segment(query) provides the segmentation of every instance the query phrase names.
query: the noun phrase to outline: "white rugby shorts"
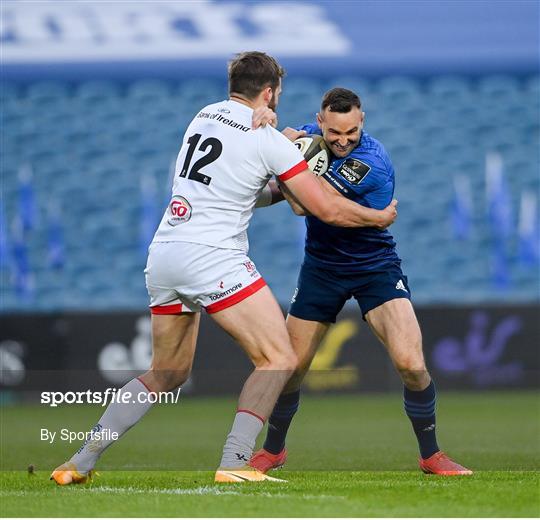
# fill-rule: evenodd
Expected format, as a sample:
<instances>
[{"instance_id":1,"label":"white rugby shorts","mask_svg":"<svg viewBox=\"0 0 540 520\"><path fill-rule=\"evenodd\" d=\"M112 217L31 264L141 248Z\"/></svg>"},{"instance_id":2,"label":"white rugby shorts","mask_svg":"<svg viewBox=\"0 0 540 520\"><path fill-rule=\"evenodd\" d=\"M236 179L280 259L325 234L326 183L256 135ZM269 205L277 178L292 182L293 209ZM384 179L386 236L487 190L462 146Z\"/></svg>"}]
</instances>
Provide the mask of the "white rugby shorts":
<instances>
[{"instance_id":1,"label":"white rugby shorts","mask_svg":"<svg viewBox=\"0 0 540 520\"><path fill-rule=\"evenodd\" d=\"M177 314L185 312L200 312L203 307L209 313L218 312L240 302L266 285L255 265L242 250L223 249L201 244L182 242L155 242L150 245L147 265L145 270L146 284L150 299L150 309L153 314Z\"/></svg>"}]
</instances>

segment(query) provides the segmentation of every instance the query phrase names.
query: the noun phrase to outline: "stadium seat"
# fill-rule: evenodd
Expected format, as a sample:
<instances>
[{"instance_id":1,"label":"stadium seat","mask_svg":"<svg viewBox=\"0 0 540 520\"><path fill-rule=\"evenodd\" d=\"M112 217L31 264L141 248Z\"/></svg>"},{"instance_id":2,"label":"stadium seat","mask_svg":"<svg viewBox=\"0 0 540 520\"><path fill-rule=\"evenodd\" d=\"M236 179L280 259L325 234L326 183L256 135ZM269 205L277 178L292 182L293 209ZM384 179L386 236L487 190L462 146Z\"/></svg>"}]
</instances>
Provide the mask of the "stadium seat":
<instances>
[{"instance_id":1,"label":"stadium seat","mask_svg":"<svg viewBox=\"0 0 540 520\"><path fill-rule=\"evenodd\" d=\"M170 95L171 89L169 84L165 82L157 80L140 80L142 81L137 81L130 86L127 91L128 98L149 101L156 99L160 99L168 97Z\"/></svg>"},{"instance_id":2,"label":"stadium seat","mask_svg":"<svg viewBox=\"0 0 540 520\"><path fill-rule=\"evenodd\" d=\"M109 81L92 81L83 83L76 89L76 97L86 102L91 102L120 97L121 88L116 84Z\"/></svg>"},{"instance_id":3,"label":"stadium seat","mask_svg":"<svg viewBox=\"0 0 540 520\"><path fill-rule=\"evenodd\" d=\"M47 105L47 103L58 102L64 102L71 94L70 88L65 84L54 82L39 82L29 86L26 94L26 98L30 103Z\"/></svg>"},{"instance_id":4,"label":"stadium seat","mask_svg":"<svg viewBox=\"0 0 540 520\"><path fill-rule=\"evenodd\" d=\"M470 92L470 85L466 78L458 76L441 76L431 80L427 86L427 92L432 96L440 98L444 101L448 102L449 104L467 97Z\"/></svg>"},{"instance_id":5,"label":"stadium seat","mask_svg":"<svg viewBox=\"0 0 540 520\"><path fill-rule=\"evenodd\" d=\"M226 99L227 95L227 90L224 84L220 82L209 80L188 80L180 84L180 86L173 90L181 104L178 109L188 108L192 111L202 107L217 100Z\"/></svg>"},{"instance_id":6,"label":"stadium seat","mask_svg":"<svg viewBox=\"0 0 540 520\"><path fill-rule=\"evenodd\" d=\"M499 76L490 76L480 79L478 86L480 93L492 97L501 97L507 95L516 93L520 88L520 84L518 79L510 76L501 75Z\"/></svg>"}]
</instances>

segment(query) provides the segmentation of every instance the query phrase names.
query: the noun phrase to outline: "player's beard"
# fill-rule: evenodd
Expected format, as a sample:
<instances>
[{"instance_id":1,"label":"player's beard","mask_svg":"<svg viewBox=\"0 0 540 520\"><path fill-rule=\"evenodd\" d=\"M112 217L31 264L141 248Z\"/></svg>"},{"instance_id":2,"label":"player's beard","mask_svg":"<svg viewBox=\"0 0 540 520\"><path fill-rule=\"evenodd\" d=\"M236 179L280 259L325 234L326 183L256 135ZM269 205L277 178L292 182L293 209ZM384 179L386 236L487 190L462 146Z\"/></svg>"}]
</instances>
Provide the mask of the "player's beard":
<instances>
[{"instance_id":1,"label":"player's beard","mask_svg":"<svg viewBox=\"0 0 540 520\"><path fill-rule=\"evenodd\" d=\"M276 97L275 92L276 91L272 90L272 96L268 103L268 108L269 108L275 112L277 107Z\"/></svg>"},{"instance_id":2,"label":"player's beard","mask_svg":"<svg viewBox=\"0 0 540 520\"><path fill-rule=\"evenodd\" d=\"M348 155L352 150L358 146L359 140L360 139L353 141L348 141L347 146L344 148L340 146L336 143L330 143L330 147L333 153L338 157L344 157Z\"/></svg>"}]
</instances>

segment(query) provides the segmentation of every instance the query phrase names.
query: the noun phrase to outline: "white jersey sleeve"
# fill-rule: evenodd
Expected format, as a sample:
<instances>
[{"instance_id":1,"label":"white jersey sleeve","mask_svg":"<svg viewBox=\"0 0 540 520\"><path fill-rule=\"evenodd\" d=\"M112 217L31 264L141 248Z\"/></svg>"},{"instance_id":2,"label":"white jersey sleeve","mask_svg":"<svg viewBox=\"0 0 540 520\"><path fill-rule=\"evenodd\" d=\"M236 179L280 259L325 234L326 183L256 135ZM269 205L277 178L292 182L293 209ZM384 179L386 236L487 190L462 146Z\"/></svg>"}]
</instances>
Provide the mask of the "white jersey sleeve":
<instances>
[{"instance_id":1,"label":"white jersey sleeve","mask_svg":"<svg viewBox=\"0 0 540 520\"><path fill-rule=\"evenodd\" d=\"M268 125L261 132L260 150L262 161L270 172L284 182L304 170L308 169L308 165L298 148L287 138L281 133L272 127Z\"/></svg>"}]
</instances>

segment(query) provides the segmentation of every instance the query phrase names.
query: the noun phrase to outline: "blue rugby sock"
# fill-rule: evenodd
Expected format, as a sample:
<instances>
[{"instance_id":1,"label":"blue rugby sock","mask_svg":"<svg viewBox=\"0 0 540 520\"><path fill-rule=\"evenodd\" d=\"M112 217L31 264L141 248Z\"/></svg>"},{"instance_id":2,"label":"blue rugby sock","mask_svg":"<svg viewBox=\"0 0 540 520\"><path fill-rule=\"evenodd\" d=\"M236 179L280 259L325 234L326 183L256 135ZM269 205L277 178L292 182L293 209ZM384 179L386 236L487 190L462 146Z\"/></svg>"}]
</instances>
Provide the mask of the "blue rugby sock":
<instances>
[{"instance_id":1,"label":"blue rugby sock","mask_svg":"<svg viewBox=\"0 0 540 520\"><path fill-rule=\"evenodd\" d=\"M421 455L423 459L428 458L439 450L436 438L435 425L436 423L435 416L436 393L434 384L432 380L428 387L421 391L414 391L404 387L404 405L405 411L411 421L415 433L417 438Z\"/></svg>"},{"instance_id":2,"label":"blue rugby sock","mask_svg":"<svg viewBox=\"0 0 540 520\"><path fill-rule=\"evenodd\" d=\"M284 449L286 436L291 422L299 406L300 391L297 391L289 394L281 395L278 399L271 415L268 421L268 427L267 434L264 445L264 449L273 454L278 454Z\"/></svg>"}]
</instances>

